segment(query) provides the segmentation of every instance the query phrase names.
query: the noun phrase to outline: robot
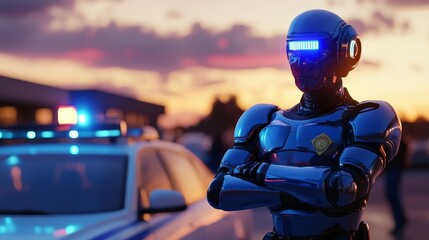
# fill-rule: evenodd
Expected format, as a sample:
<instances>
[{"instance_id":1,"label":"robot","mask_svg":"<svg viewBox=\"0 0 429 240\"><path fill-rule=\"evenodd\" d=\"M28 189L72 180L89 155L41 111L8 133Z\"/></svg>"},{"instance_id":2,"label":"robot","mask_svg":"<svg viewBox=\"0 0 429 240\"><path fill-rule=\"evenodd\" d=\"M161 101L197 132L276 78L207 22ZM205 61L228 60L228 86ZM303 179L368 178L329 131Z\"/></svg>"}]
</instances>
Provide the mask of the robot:
<instances>
[{"instance_id":1,"label":"robot","mask_svg":"<svg viewBox=\"0 0 429 240\"><path fill-rule=\"evenodd\" d=\"M353 99L343 85L342 79L357 66L361 55L361 41L355 29L335 14L325 10L309 10L298 15L291 23L286 40L286 53L296 85L303 93L299 103L289 109L283 110L277 106L269 104L258 104L245 111L237 122L234 133L234 144L224 155L216 175L208 188L207 197L208 201L214 208L230 211L267 207L272 215L273 229L265 235L264 239L303 239L356 240L369 239L369 225L361 219L366 206L372 185L388 163L397 153L402 132L401 122L391 105L384 101L367 101L359 102Z\"/></svg>"}]
</instances>

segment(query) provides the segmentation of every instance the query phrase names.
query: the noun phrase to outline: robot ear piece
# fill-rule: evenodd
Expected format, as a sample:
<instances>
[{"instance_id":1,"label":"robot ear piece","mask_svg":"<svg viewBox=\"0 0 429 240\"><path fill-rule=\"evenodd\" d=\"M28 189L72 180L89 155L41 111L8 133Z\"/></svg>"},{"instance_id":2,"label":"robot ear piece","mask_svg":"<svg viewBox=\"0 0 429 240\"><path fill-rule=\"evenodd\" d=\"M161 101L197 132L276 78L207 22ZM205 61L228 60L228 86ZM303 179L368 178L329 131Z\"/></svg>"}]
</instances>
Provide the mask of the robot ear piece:
<instances>
[{"instance_id":1,"label":"robot ear piece","mask_svg":"<svg viewBox=\"0 0 429 240\"><path fill-rule=\"evenodd\" d=\"M357 65L360 59L361 53L361 42L354 28L350 25L345 25L341 30L339 36L337 54L337 72L339 77L346 77L349 71L353 70Z\"/></svg>"}]
</instances>

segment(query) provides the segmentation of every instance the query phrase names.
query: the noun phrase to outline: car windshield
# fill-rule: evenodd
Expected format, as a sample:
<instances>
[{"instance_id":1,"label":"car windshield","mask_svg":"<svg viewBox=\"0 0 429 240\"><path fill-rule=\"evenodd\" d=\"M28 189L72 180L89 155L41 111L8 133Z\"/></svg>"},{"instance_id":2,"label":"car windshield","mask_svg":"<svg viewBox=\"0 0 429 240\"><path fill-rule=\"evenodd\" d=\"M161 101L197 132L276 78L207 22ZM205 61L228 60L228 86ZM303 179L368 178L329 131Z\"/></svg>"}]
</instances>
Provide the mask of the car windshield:
<instances>
[{"instance_id":1,"label":"car windshield","mask_svg":"<svg viewBox=\"0 0 429 240\"><path fill-rule=\"evenodd\" d=\"M127 156L92 155L36 154L34 155L0 155L0 214L74 214L104 212L118 210L124 208L124 202L127 160Z\"/></svg>"}]
</instances>

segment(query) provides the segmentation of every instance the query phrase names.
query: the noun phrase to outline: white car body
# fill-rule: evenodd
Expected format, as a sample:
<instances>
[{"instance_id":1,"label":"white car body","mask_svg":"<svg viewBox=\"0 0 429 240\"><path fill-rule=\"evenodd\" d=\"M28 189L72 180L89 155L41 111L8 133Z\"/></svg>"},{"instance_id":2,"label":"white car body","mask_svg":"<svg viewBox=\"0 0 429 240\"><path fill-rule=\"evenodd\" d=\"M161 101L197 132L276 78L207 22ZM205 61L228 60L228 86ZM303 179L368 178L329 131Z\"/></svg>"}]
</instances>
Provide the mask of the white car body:
<instances>
[{"instance_id":1,"label":"white car body","mask_svg":"<svg viewBox=\"0 0 429 240\"><path fill-rule=\"evenodd\" d=\"M0 177L0 181L10 181L12 185L9 190L1 189L8 183L0 184L0 239L34 239L146 239L251 239L253 224L253 211L227 212L214 209L208 204L202 189L207 187L213 176L200 160L185 148L177 144L159 140L147 141L119 141L111 143L87 143L68 141L64 142L15 144L0 146ZM32 209L20 209L21 212L5 211L17 205L39 201L33 196L23 200L19 198L13 198L14 194L22 194L35 188L31 182L26 182L26 173L23 164L31 159L36 163L38 157L49 159L51 155L57 157L58 161L70 161L59 169L76 169L83 173L81 165L74 165L73 161L80 161L79 156L85 156L92 162L92 156L111 158L118 156L126 156L127 161L125 166L126 174L123 197L123 206L111 211L88 212L40 213ZM170 157L177 156L177 168L173 169L163 161L163 166L167 165L167 171L180 173L182 166L181 160L188 159L193 167L198 168L198 173L185 173L189 176L197 174L203 187L197 191L195 187L196 182L188 182L190 188L185 188L185 192L177 189L158 191L151 195L145 193L139 183L142 178L150 174L143 174L142 166L151 160L141 160L148 154L163 156L164 152ZM70 206L79 201L80 196L75 195L65 199L64 206ZM164 208L160 213L149 213L139 214L139 210L143 204L152 211ZM110 196L97 199L101 205L110 200ZM176 209L186 205L187 209L179 211L167 211ZM44 169L38 169L36 164L32 171L41 173ZM108 178L116 175L104 174L109 175L106 181L121 182ZM98 167L101 176L97 175L97 179L102 177L103 168ZM175 179L170 179L173 185L180 186ZM108 186L103 186L101 191L110 191ZM91 179L86 179L87 185L91 185ZM151 175L157 175L162 173L154 173L152 168ZM122 199L116 195L111 198ZM3 204L12 204L5 208ZM46 160L50 165L54 162ZM1 200L10 195L11 198ZM45 209L51 209L48 204ZM171 190L178 190L179 194ZM14 204L7 201L16 201ZM191 196L188 200L187 193ZM148 198L153 198L149 203Z\"/></svg>"}]
</instances>

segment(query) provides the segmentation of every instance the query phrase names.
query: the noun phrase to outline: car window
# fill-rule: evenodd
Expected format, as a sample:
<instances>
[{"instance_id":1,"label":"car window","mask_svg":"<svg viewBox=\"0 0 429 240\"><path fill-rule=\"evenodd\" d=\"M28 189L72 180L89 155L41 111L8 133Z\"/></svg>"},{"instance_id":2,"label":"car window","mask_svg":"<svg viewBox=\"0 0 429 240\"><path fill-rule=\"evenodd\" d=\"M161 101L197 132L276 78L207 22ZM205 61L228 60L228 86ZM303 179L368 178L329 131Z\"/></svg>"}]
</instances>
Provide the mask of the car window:
<instances>
[{"instance_id":1,"label":"car window","mask_svg":"<svg viewBox=\"0 0 429 240\"><path fill-rule=\"evenodd\" d=\"M50 154L18 155L0 155L0 212L14 214L59 214L104 212L118 210L124 208L124 202L127 162L127 156L95 155L82 155Z\"/></svg>"},{"instance_id":2,"label":"car window","mask_svg":"<svg viewBox=\"0 0 429 240\"><path fill-rule=\"evenodd\" d=\"M138 178L140 189L140 195L142 199L145 206L143 207L148 207L149 197L150 192L155 189L173 189L172 185L160 160L160 159L155 150L145 151L147 152L142 153L139 159L139 165Z\"/></svg>"},{"instance_id":3,"label":"car window","mask_svg":"<svg viewBox=\"0 0 429 240\"><path fill-rule=\"evenodd\" d=\"M176 190L182 192L184 196L187 203L190 204L203 198L205 198L206 194L206 190L205 186L193 165L192 165L190 161L185 154L170 150L162 150L161 154L166 165L168 171L172 178L173 184Z\"/></svg>"}]
</instances>

